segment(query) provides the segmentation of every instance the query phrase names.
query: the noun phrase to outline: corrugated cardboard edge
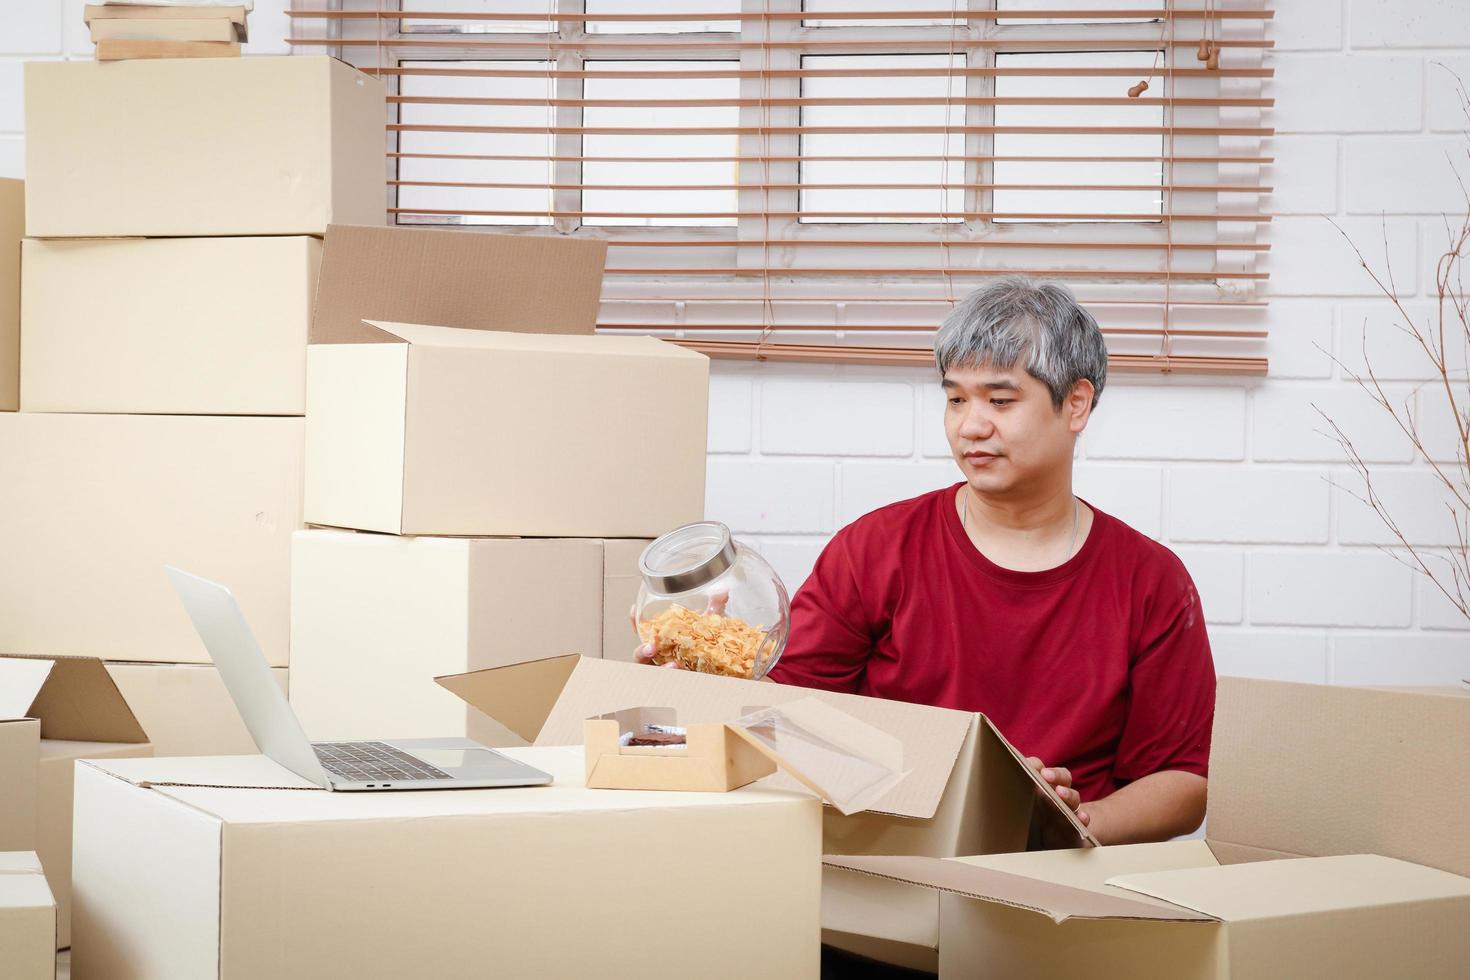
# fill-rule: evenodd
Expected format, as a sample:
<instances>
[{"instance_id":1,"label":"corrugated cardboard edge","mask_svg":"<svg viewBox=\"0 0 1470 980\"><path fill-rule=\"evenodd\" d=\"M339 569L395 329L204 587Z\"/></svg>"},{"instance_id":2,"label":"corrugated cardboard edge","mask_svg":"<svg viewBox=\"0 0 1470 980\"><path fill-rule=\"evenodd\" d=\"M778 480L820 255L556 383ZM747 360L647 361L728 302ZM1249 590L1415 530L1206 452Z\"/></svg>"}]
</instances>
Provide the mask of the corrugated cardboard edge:
<instances>
[{"instance_id":1,"label":"corrugated cardboard edge","mask_svg":"<svg viewBox=\"0 0 1470 980\"><path fill-rule=\"evenodd\" d=\"M41 738L57 740L146 744L149 739L100 658L73 656L36 656L17 654L2 654L0 659L51 660L54 665L35 696L30 712L41 721Z\"/></svg>"},{"instance_id":2,"label":"corrugated cardboard edge","mask_svg":"<svg viewBox=\"0 0 1470 980\"><path fill-rule=\"evenodd\" d=\"M1108 895L941 858L910 856L828 856L823 857L824 867L914 885L979 901L1002 905L1042 915L1057 923L1073 919L1123 919L1180 922L1220 922L1217 918L1179 907L1167 909L1119 896Z\"/></svg>"}]
</instances>

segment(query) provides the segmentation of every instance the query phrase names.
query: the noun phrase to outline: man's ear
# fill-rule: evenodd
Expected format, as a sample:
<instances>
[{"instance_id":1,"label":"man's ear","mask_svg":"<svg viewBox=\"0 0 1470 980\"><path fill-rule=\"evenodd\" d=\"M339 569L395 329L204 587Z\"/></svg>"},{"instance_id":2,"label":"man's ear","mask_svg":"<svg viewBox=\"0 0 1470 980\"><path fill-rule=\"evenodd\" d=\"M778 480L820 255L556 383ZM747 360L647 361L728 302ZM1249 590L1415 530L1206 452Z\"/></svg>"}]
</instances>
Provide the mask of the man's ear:
<instances>
[{"instance_id":1,"label":"man's ear","mask_svg":"<svg viewBox=\"0 0 1470 980\"><path fill-rule=\"evenodd\" d=\"M1081 378L1073 386L1062 405L1062 411L1067 420L1070 431L1078 435L1083 432L1089 421L1095 395L1095 388L1091 381Z\"/></svg>"}]
</instances>

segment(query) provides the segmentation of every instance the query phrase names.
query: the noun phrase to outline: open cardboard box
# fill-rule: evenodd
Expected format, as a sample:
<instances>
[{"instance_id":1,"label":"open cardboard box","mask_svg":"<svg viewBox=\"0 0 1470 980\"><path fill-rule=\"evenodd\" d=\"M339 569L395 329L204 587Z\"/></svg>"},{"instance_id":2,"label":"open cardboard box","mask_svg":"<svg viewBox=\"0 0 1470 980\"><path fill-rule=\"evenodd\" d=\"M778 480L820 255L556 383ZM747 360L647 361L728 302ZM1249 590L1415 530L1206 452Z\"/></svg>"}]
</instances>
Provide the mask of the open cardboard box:
<instances>
[{"instance_id":1,"label":"open cardboard box","mask_svg":"<svg viewBox=\"0 0 1470 980\"><path fill-rule=\"evenodd\" d=\"M1022 851L1045 828L1047 837L1071 846L1091 846L1096 840L983 715L912 704L610 661L567 656L437 678L440 684L536 745L576 745L584 739L584 719L633 707L668 704L688 717L720 722L738 719L749 705L779 706L812 697L900 740L905 777L873 801L867 812L846 817L830 806L824 812L824 849L835 854L917 854L940 857ZM883 935L884 949L864 945L864 951L900 961L932 962L938 943L939 898L936 892L913 888L895 892L876 879L842 881L840 890L824 878L823 925L828 940L849 946L855 938ZM785 772L766 777L768 785L796 789L802 785Z\"/></svg>"},{"instance_id":2,"label":"open cardboard box","mask_svg":"<svg viewBox=\"0 0 1470 980\"><path fill-rule=\"evenodd\" d=\"M29 816L38 853L57 905L57 948L69 945L72 833L73 764L80 759L150 756L153 748L100 659L85 657L34 657L0 654L0 719L34 718L39 741L18 740L7 752L32 753L28 757L0 758L0 770L30 768L35 789L29 792L23 779L15 800L31 800ZM11 724L0 724L0 751L6 751L5 732ZM11 803L2 803L0 813L14 809ZM11 819L26 819L19 812Z\"/></svg>"},{"instance_id":3,"label":"open cardboard box","mask_svg":"<svg viewBox=\"0 0 1470 980\"><path fill-rule=\"evenodd\" d=\"M1102 978L1461 977L1470 952L1463 926L1470 912L1470 843L1463 835L1444 833L1443 813L1462 811L1470 799L1470 695L1454 689L1413 690L1369 689L1220 678L1213 735L1206 839L1086 850L960 857L828 855L827 892L879 887L901 902L917 890L941 897L938 935L940 972L946 976L1049 977L1085 964L1089 975ZM1420 806L1426 758L1436 760L1435 806Z\"/></svg>"},{"instance_id":4,"label":"open cardboard box","mask_svg":"<svg viewBox=\"0 0 1470 980\"><path fill-rule=\"evenodd\" d=\"M903 778L903 747L901 741L815 698L805 698L774 707L750 709L732 722L679 725L678 713L671 709L641 707L605 714L584 722L587 786L591 788L728 792L781 770L846 815L863 811ZM671 728L682 728L687 742L671 746L625 744L624 739Z\"/></svg>"},{"instance_id":5,"label":"open cardboard box","mask_svg":"<svg viewBox=\"0 0 1470 980\"><path fill-rule=\"evenodd\" d=\"M397 534L568 537L651 537L702 517L708 396L708 358L649 337L594 336L607 243L542 235L489 236L436 231L332 226L326 236L308 356L305 516L307 523ZM597 438L581 439L590 411L597 416ZM599 472L595 491L575 474Z\"/></svg>"}]
</instances>

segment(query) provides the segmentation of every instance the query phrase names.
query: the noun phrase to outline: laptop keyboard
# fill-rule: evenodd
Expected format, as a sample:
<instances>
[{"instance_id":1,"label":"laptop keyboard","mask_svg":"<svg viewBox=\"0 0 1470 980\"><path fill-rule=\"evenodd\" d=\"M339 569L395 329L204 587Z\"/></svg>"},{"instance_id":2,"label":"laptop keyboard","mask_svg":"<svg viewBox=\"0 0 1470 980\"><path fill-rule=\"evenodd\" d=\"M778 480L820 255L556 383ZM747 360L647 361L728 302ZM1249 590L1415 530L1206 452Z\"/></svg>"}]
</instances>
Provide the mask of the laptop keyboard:
<instances>
[{"instance_id":1,"label":"laptop keyboard","mask_svg":"<svg viewBox=\"0 0 1470 980\"><path fill-rule=\"evenodd\" d=\"M385 743L372 741L312 743L312 746L320 763L330 774L346 781L363 782L445 779L452 778L449 774Z\"/></svg>"}]
</instances>

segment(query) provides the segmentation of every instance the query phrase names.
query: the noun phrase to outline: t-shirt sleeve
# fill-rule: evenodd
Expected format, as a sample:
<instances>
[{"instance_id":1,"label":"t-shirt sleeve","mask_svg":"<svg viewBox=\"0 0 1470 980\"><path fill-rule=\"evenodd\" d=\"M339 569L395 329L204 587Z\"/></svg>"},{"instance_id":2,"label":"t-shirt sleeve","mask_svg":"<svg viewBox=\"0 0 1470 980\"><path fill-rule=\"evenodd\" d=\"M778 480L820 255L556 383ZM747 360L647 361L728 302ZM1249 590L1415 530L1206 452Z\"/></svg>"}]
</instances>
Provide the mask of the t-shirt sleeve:
<instances>
[{"instance_id":1,"label":"t-shirt sleeve","mask_svg":"<svg viewBox=\"0 0 1470 980\"><path fill-rule=\"evenodd\" d=\"M857 584L847 534L839 533L821 553L812 571L793 599L788 643L770 678L784 684L848 693L857 692L873 643L871 627Z\"/></svg>"},{"instance_id":2,"label":"t-shirt sleeve","mask_svg":"<svg viewBox=\"0 0 1470 980\"><path fill-rule=\"evenodd\" d=\"M1114 776L1125 783L1162 770L1179 770L1207 777L1215 698L1216 678L1201 606L1194 584L1178 559L1170 555L1171 566L1148 606L1130 670L1130 710L1117 750Z\"/></svg>"}]
</instances>

